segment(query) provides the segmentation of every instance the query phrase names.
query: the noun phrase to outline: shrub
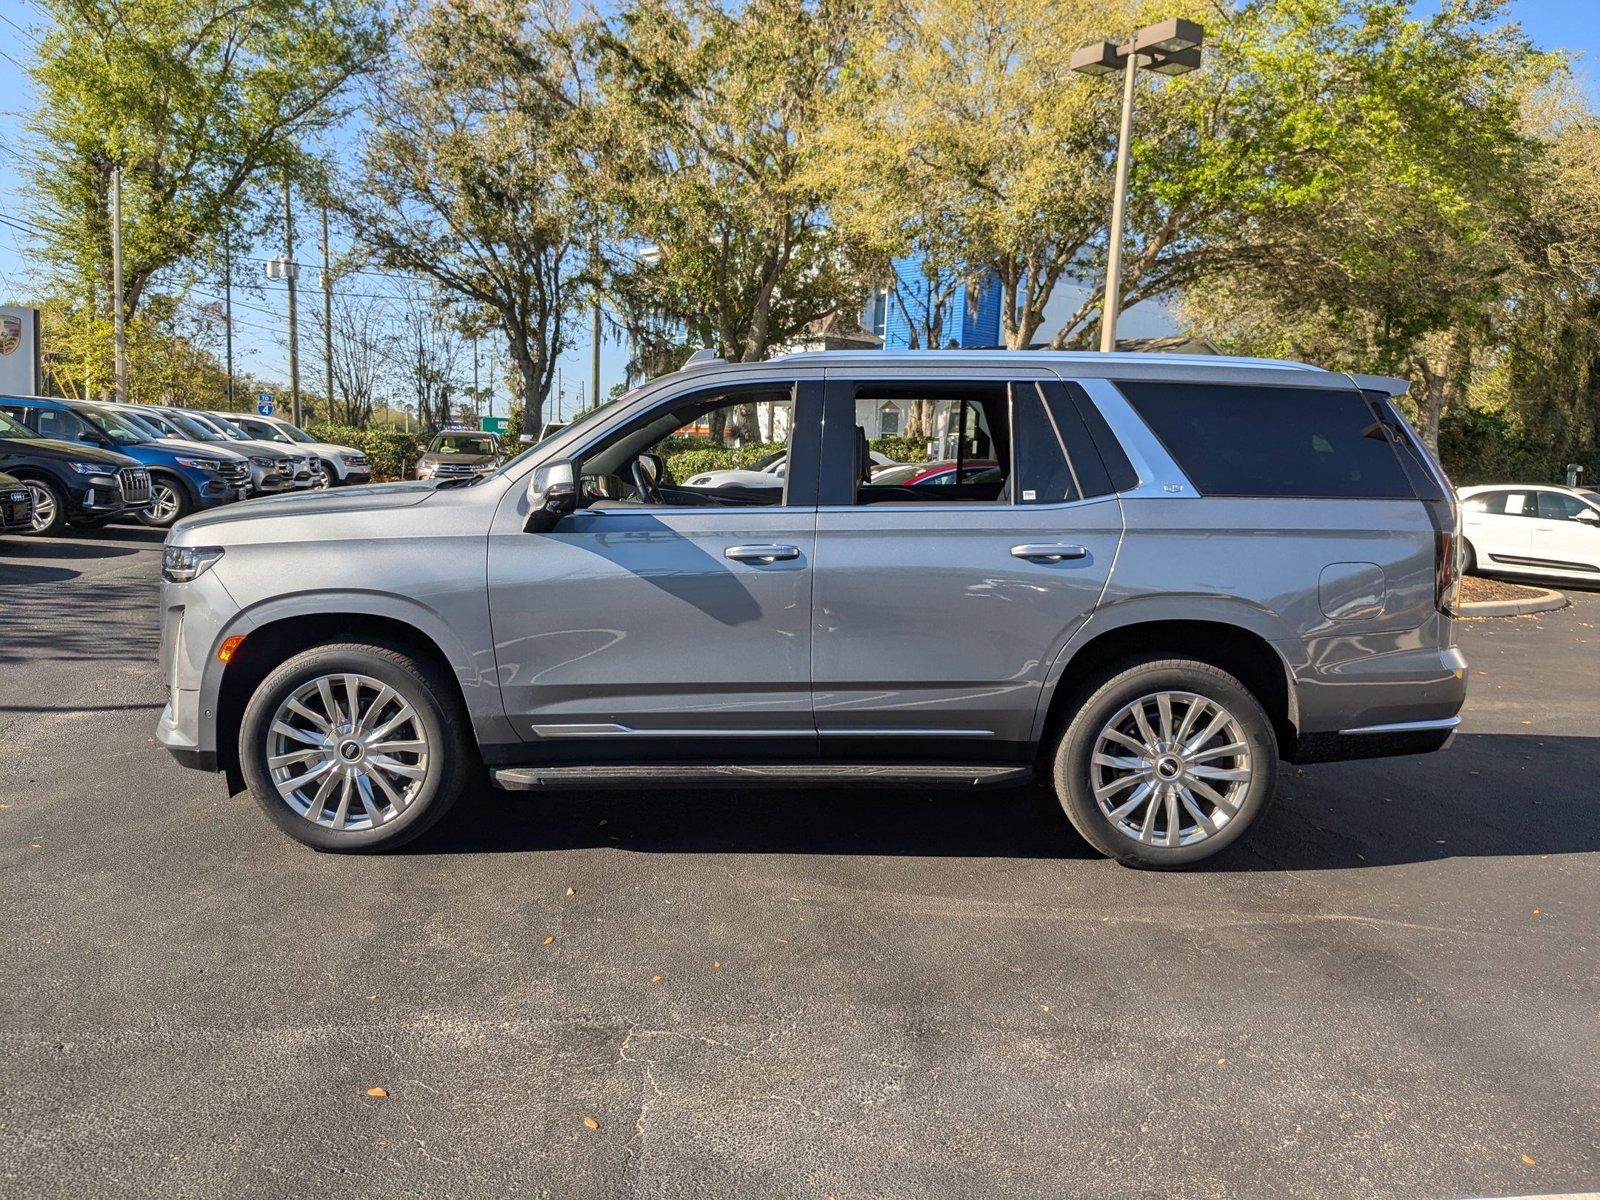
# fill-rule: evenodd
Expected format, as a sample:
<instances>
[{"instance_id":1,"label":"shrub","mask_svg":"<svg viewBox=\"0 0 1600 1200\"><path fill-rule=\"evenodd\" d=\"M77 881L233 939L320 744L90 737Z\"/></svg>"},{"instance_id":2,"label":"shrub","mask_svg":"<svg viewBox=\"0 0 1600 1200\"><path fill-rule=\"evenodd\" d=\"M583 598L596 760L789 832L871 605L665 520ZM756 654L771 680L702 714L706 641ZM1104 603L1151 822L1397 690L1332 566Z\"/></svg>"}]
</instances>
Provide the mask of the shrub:
<instances>
[{"instance_id":1,"label":"shrub","mask_svg":"<svg viewBox=\"0 0 1600 1200\"><path fill-rule=\"evenodd\" d=\"M873 439L869 443L871 448L897 462L904 463L928 462L927 439L916 439L903 436L886 436Z\"/></svg>"},{"instance_id":2,"label":"shrub","mask_svg":"<svg viewBox=\"0 0 1600 1200\"><path fill-rule=\"evenodd\" d=\"M364 429L341 425L320 424L307 426L307 432L318 440L358 449L368 457L374 480L382 481L411 478L415 462L420 454L418 435L400 431Z\"/></svg>"}]
</instances>

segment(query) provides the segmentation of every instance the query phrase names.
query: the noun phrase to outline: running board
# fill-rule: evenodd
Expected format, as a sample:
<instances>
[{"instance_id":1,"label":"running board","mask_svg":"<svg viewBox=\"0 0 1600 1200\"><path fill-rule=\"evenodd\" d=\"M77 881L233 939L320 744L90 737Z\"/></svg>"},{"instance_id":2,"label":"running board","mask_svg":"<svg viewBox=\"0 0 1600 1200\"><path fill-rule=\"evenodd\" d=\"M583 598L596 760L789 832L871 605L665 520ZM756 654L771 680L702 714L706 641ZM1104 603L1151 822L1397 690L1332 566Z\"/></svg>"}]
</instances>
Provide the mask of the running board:
<instances>
[{"instance_id":1,"label":"running board","mask_svg":"<svg viewBox=\"0 0 1600 1200\"><path fill-rule=\"evenodd\" d=\"M834 764L812 763L780 764L627 764L502 767L490 770L494 785L508 791L530 791L582 787L632 787L673 788L689 786L831 786L855 784L916 784L942 786L990 787L1025 784L1033 778L1033 767L1010 764L979 765L963 764Z\"/></svg>"}]
</instances>

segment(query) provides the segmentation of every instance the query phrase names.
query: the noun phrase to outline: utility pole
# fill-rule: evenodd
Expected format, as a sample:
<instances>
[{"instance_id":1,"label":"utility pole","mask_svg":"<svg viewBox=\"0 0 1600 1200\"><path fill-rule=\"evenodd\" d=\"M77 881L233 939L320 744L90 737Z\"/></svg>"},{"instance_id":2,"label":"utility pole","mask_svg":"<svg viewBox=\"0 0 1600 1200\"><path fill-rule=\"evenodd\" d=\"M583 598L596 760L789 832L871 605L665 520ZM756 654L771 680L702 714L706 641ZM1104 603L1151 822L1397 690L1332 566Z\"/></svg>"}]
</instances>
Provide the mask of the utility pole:
<instances>
[{"instance_id":1,"label":"utility pole","mask_svg":"<svg viewBox=\"0 0 1600 1200\"><path fill-rule=\"evenodd\" d=\"M474 415L481 428L482 414L482 396L479 385L479 339L475 335L472 342L473 348L473 395Z\"/></svg>"},{"instance_id":2,"label":"utility pole","mask_svg":"<svg viewBox=\"0 0 1600 1200\"><path fill-rule=\"evenodd\" d=\"M233 330L231 296L231 229L225 233L224 248L224 286L226 389L227 407L229 411L234 411L235 387L233 344Z\"/></svg>"},{"instance_id":3,"label":"utility pole","mask_svg":"<svg viewBox=\"0 0 1600 1200\"><path fill-rule=\"evenodd\" d=\"M284 194L285 246L287 293L287 309L289 342L288 349L293 423L297 426L303 425L298 362L296 279L297 265L294 260L294 229L291 202L291 183L285 172L283 188Z\"/></svg>"},{"instance_id":4,"label":"utility pole","mask_svg":"<svg viewBox=\"0 0 1600 1200\"><path fill-rule=\"evenodd\" d=\"M1127 185L1138 53L1128 52L1124 68L1124 91L1119 130L1105 290L1103 301L1099 348L1101 352L1113 352L1116 346L1116 326L1119 314L1121 297L1121 264L1124 233L1124 208Z\"/></svg>"},{"instance_id":5,"label":"utility pole","mask_svg":"<svg viewBox=\"0 0 1600 1200\"><path fill-rule=\"evenodd\" d=\"M327 205L324 201L321 212L321 249L323 262L322 275L323 304L324 360L326 391L327 419L332 420L334 396L333 346L332 333L332 281L329 242L329 225Z\"/></svg>"},{"instance_id":6,"label":"utility pole","mask_svg":"<svg viewBox=\"0 0 1600 1200\"><path fill-rule=\"evenodd\" d=\"M592 317L591 379L591 391L597 405L600 397L602 318L599 266L600 255L599 238L594 238L591 243L591 266L595 274L594 283L594 301Z\"/></svg>"},{"instance_id":7,"label":"utility pole","mask_svg":"<svg viewBox=\"0 0 1600 1200\"><path fill-rule=\"evenodd\" d=\"M127 403L127 364L125 331L122 238L122 168L120 164L113 168L112 192L113 315L115 347L115 398L120 403Z\"/></svg>"}]
</instances>

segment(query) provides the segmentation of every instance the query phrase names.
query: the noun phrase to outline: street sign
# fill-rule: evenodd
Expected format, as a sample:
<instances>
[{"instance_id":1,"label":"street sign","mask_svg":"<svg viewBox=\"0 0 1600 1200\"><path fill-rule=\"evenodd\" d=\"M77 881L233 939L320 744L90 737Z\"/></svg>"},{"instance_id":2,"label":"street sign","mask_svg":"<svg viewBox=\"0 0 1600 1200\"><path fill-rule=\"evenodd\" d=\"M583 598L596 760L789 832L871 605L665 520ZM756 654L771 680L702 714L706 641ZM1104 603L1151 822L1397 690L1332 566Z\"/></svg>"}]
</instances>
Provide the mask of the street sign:
<instances>
[{"instance_id":1,"label":"street sign","mask_svg":"<svg viewBox=\"0 0 1600 1200\"><path fill-rule=\"evenodd\" d=\"M274 401L273 396L269 393L264 392L258 393L257 400L257 411L260 416L272 416L274 409Z\"/></svg>"},{"instance_id":2,"label":"street sign","mask_svg":"<svg viewBox=\"0 0 1600 1200\"><path fill-rule=\"evenodd\" d=\"M510 418L504 417L484 417L481 421L481 431L500 437L506 434Z\"/></svg>"}]
</instances>

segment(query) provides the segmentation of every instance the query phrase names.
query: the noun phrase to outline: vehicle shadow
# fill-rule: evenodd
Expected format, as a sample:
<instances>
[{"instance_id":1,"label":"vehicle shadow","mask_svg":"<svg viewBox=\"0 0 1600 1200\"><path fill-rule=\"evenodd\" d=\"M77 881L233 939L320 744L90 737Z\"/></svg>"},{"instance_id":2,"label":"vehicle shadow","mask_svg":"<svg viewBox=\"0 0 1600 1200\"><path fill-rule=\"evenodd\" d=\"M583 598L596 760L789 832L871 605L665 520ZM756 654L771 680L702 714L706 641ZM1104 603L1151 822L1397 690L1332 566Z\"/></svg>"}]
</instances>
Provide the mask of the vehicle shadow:
<instances>
[{"instance_id":1,"label":"vehicle shadow","mask_svg":"<svg viewBox=\"0 0 1600 1200\"><path fill-rule=\"evenodd\" d=\"M139 546L126 544L120 539L113 541L65 541L32 536L11 538L0 542L0 552L8 562L0 563L0 571L10 569L18 559L23 563L55 561L95 560L131 556L139 552Z\"/></svg>"},{"instance_id":2,"label":"vehicle shadow","mask_svg":"<svg viewBox=\"0 0 1600 1200\"><path fill-rule=\"evenodd\" d=\"M153 604L154 586L149 578L117 579L79 579L78 572L60 568L65 573L55 578L26 578L29 567L0 562L0 664L30 661L103 660L109 662L154 661L159 651L159 630ZM76 619L63 619L63 613L76 614ZM14 586L31 582L38 586Z\"/></svg>"},{"instance_id":3,"label":"vehicle shadow","mask_svg":"<svg viewBox=\"0 0 1600 1200\"><path fill-rule=\"evenodd\" d=\"M0 586L16 587L37 584L66 582L80 577L80 571L65 567L37 566L27 563L0 562Z\"/></svg>"},{"instance_id":4,"label":"vehicle shadow","mask_svg":"<svg viewBox=\"0 0 1600 1200\"><path fill-rule=\"evenodd\" d=\"M449 822L410 849L415 853L490 853L605 848L661 853L774 853L1083 859L1097 856L1073 831L1047 787L987 791L903 789L877 791L810 789L557 791L514 795L483 788L468 796ZM1213 872L1356 869L1468 857L1532 856L1600 852L1600 807L1593 804L1594 780L1600 773L1600 739L1530 735L1465 734L1444 754L1287 769L1278 803L1246 840L1197 868Z\"/></svg>"}]
</instances>

